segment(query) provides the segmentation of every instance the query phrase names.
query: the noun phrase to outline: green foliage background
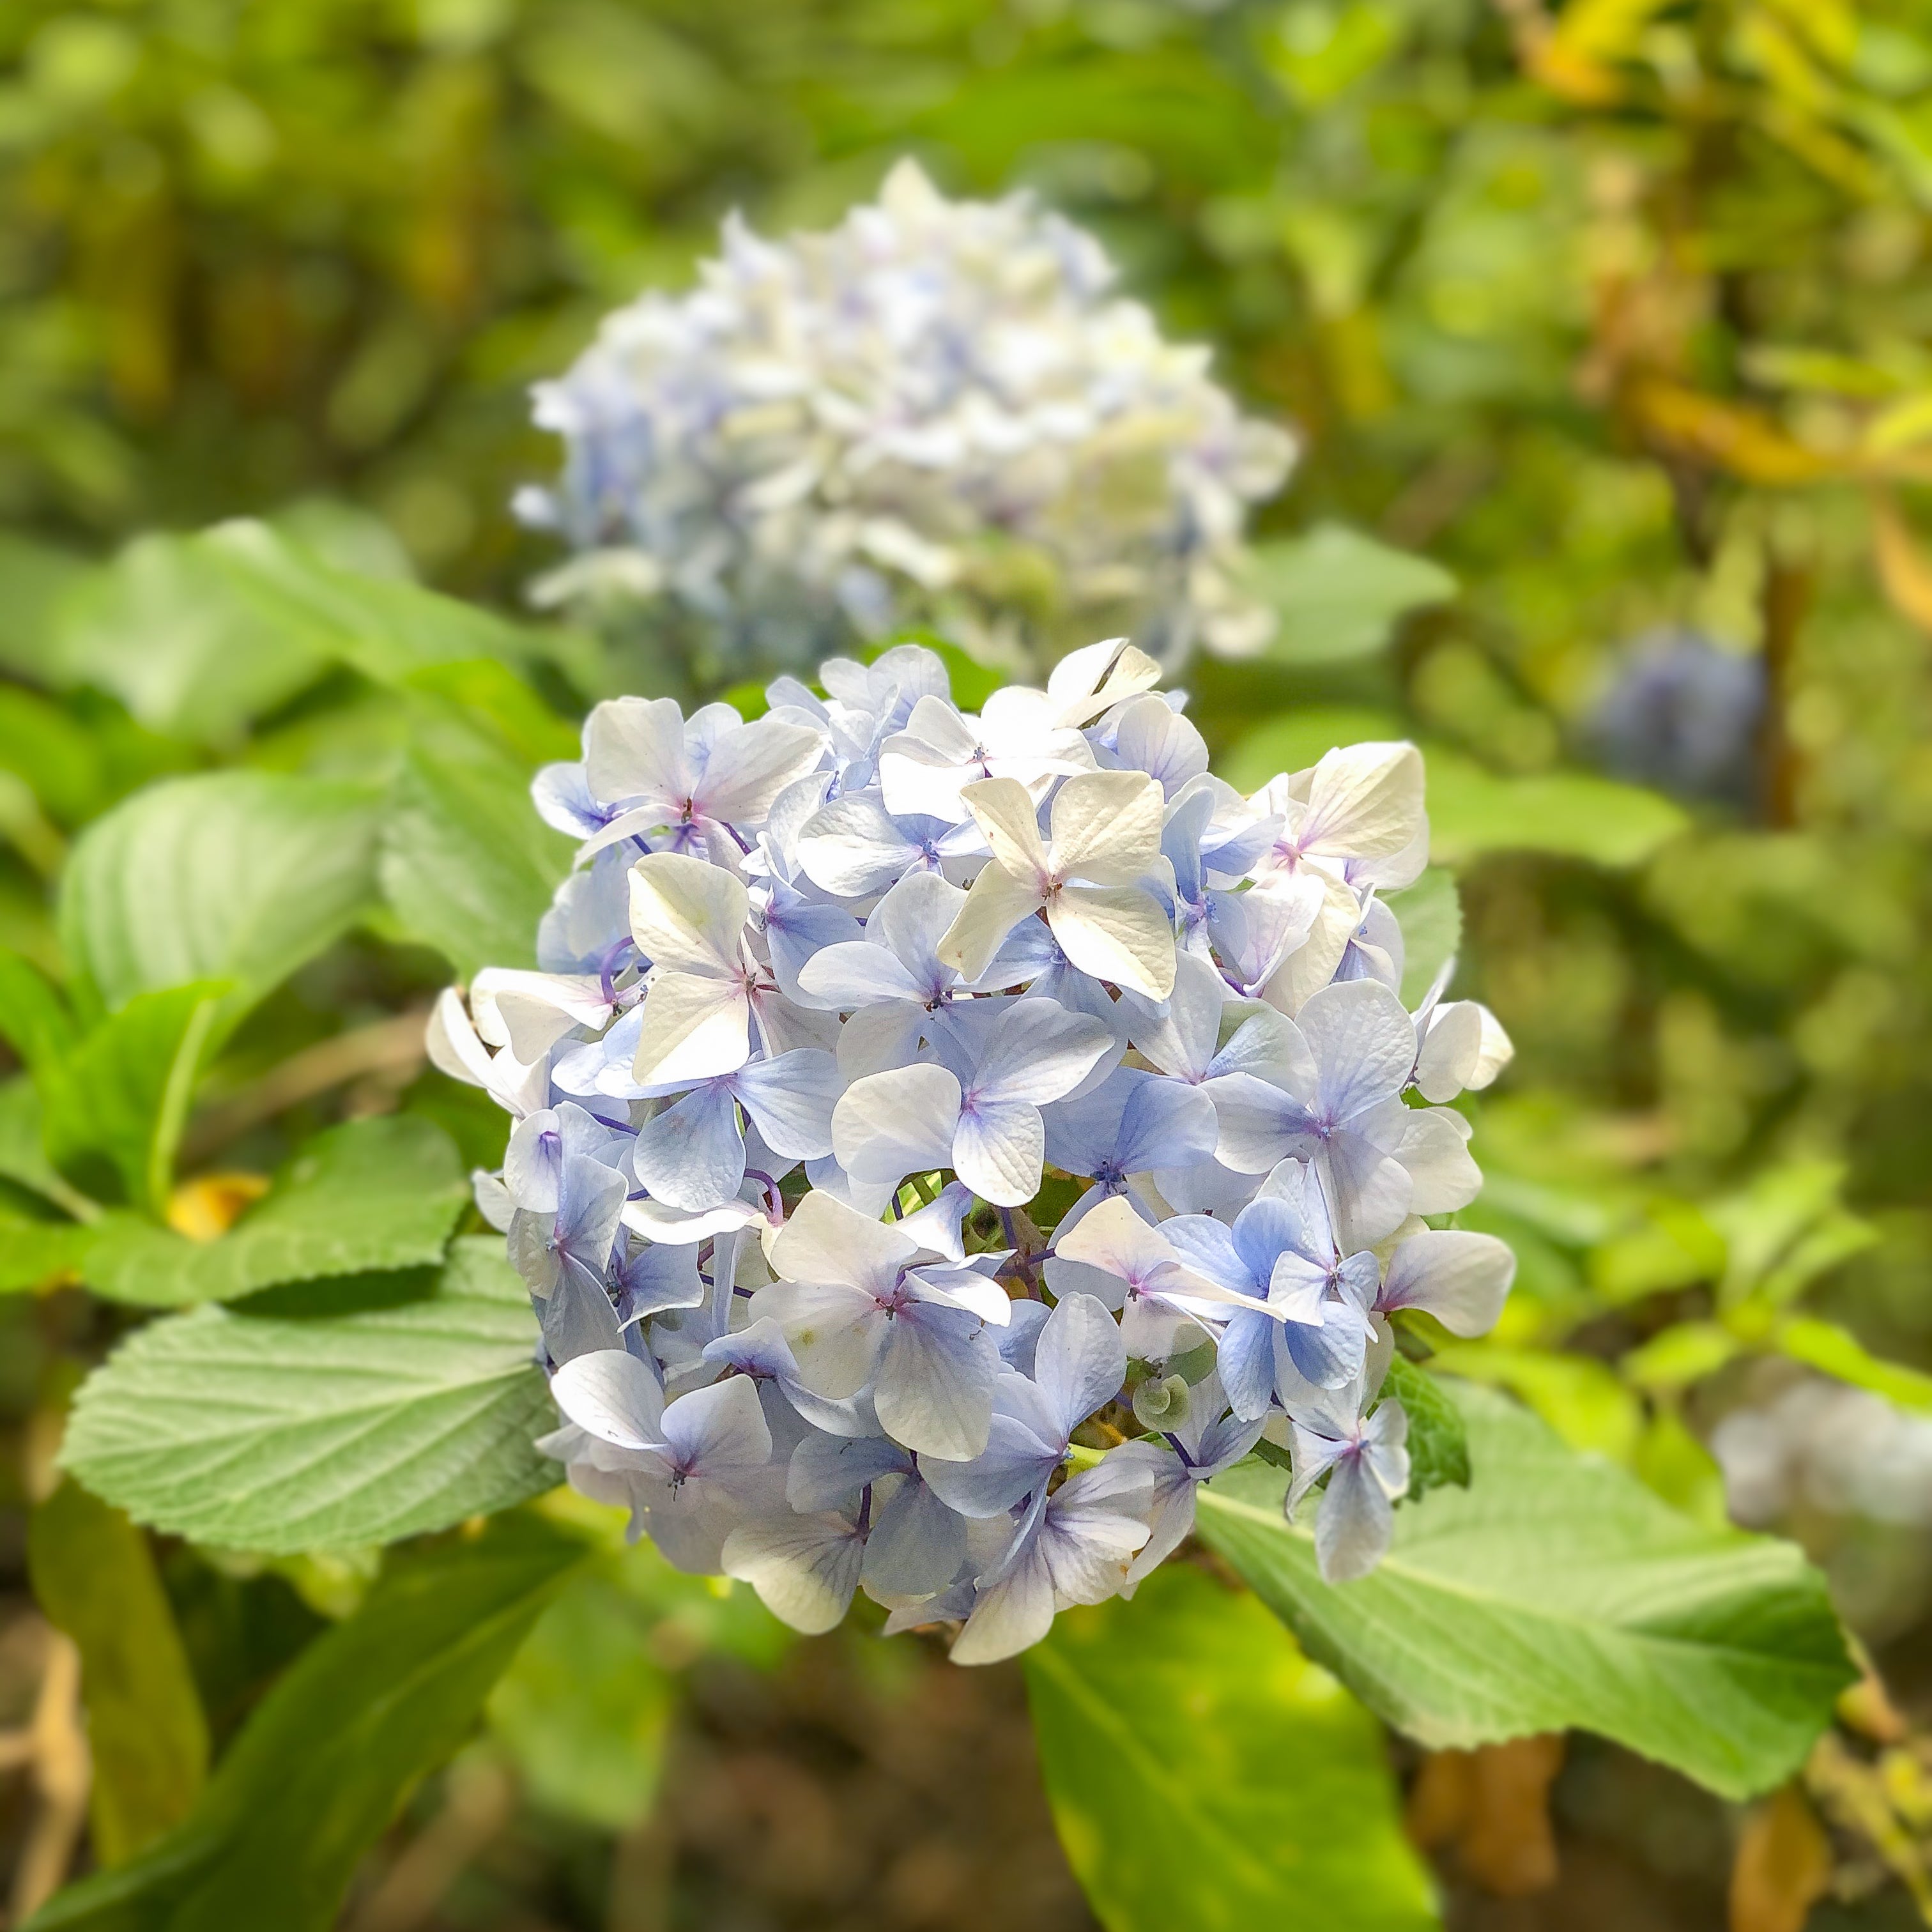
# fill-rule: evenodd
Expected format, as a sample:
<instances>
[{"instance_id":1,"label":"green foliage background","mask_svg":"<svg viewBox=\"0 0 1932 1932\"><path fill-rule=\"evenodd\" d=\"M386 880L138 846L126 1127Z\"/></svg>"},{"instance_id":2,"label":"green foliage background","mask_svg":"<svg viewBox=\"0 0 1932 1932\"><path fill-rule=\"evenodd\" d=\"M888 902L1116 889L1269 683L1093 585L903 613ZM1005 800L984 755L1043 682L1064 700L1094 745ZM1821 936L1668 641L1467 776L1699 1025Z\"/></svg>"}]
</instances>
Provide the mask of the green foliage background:
<instances>
[{"instance_id":1,"label":"green foliage background","mask_svg":"<svg viewBox=\"0 0 1932 1932\"><path fill-rule=\"evenodd\" d=\"M1516 1065L1477 1110L1488 1190L1465 1219L1512 1240L1522 1269L1498 1336L1440 1348L1436 1366L1498 1387L1707 1526L1724 1512L1706 1437L1718 1415L1804 1364L1932 1412L1932 1012L1927 879L1932 877L1932 19L1910 0L136 0L86 7L16 0L0 24L0 915L8 1035L26 1078L0 1088L1 1286L91 1286L7 1304L7 1397L28 1437L120 1330L100 1301L295 1296L253 1320L209 1310L158 1343L314 1318L318 1280L342 1276L368 1351L407 1314L501 1292L446 1256L462 1166L492 1158L500 1117L411 1059L408 1020L450 974L520 957L562 854L521 810L520 784L613 675L585 642L523 624L519 588L548 554L507 519L509 490L552 463L523 395L640 286L682 284L733 206L769 232L832 219L908 152L956 191L1028 185L1099 232L1171 333L1210 340L1225 380L1305 439L1296 478L1260 520L1263 578L1284 621L1266 662L1194 668L1195 711L1228 777L1256 782L1348 738L1407 733L1426 746L1437 837L1434 929L1516 1040ZM1587 717L1645 634L1676 626L1761 663L1772 698L1748 808L1674 803L1592 772ZM300 1588L259 1677L367 1581L261 1520L189 1521L168 1460L206 1453L193 1431L148 1454L102 1402L76 1412L74 1470L137 1462L150 1522L284 1568L170 1584L219 1745L220 1672L196 1646L194 1593ZM636 1688L634 1732L572 1746L536 1724L556 1647L529 1650L491 1708L533 1788L609 1831L648 1802L665 1698ZM1932 1592L1922 1537L1822 1514L1793 1523L1882 1658L1910 1658ZM397 1110L422 1184L364 1219L368 1246L310 1267L277 1248L340 1233L330 1175L394 1167L344 1118ZM182 1178L232 1168L283 1179L236 1234L201 1249L157 1223ZM1055 1638L1047 1769L1064 1753L1106 1619L1197 1618L1192 1583ZM622 1631L698 1611L608 1565L576 1640L624 1682ZM471 1581L509 1652L550 1585L544 1551L514 1550ZM424 1384L520 1426L529 1394L452 1342ZM274 947L226 943L220 909L255 892ZM272 1706L325 1694L332 1660L311 1648ZM1389 1864L1386 1923L1415 1923L1421 1881ZM1284 1718L1356 1739L1354 1716L1294 1715L1298 1662L1282 1680ZM405 1735L374 1818L422 1774ZM594 1750L614 1767L588 1797L569 1767ZM411 1585L386 1576L376 1598L406 1621ZM157 541L242 515L274 526Z\"/></svg>"}]
</instances>

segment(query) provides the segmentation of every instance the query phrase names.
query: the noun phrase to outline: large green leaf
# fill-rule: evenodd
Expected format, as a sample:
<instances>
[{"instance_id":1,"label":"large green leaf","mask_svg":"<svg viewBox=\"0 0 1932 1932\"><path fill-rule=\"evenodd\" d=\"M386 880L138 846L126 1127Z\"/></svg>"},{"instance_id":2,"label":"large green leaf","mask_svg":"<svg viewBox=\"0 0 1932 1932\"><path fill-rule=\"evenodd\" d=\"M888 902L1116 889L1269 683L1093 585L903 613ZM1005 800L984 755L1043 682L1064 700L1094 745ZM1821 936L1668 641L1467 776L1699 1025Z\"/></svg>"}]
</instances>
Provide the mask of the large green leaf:
<instances>
[{"instance_id":1,"label":"large green leaf","mask_svg":"<svg viewBox=\"0 0 1932 1932\"><path fill-rule=\"evenodd\" d=\"M489 1237L459 1241L434 1294L344 1314L290 1316L211 1306L158 1321L132 1335L80 1389L61 1454L62 1466L142 1522L211 1545L272 1553L358 1546L431 1530L514 1502L551 1485L561 1472L530 1445L555 1420L543 1378L532 1359L536 1330L524 1290Z\"/></svg>"},{"instance_id":2,"label":"large green leaf","mask_svg":"<svg viewBox=\"0 0 1932 1932\"><path fill-rule=\"evenodd\" d=\"M92 1842L96 1856L106 1865L122 1863L185 1819L207 1774L208 1729L183 1646L146 1538L124 1515L68 1480L32 1512L28 1558L34 1595L49 1619L73 1638L80 1652L93 1778L91 1791Z\"/></svg>"},{"instance_id":3,"label":"large green leaf","mask_svg":"<svg viewBox=\"0 0 1932 1932\"><path fill-rule=\"evenodd\" d=\"M1398 1511L1394 1547L1372 1575L1338 1587L1320 1581L1310 1529L1282 1518L1282 1472L1257 1462L1231 1470L1200 1494L1199 1534L1243 1574L1309 1649L1385 1719L1432 1748L1460 1748L1572 1726L1599 1732L1732 1798L1768 1788L1792 1773L1829 1718L1833 1699L1855 1676L1822 1579L1792 1544L1700 1525L1677 1514L1622 1471L1567 1449L1542 1422L1498 1394L1466 1386L1455 1390L1468 1425L1474 1480L1468 1490L1445 1487Z\"/></svg>"},{"instance_id":4,"label":"large green leaf","mask_svg":"<svg viewBox=\"0 0 1932 1932\"><path fill-rule=\"evenodd\" d=\"M533 965L536 926L569 865L570 842L540 820L530 801L529 768L475 730L440 719L418 734L397 785L385 827L380 864L382 886L401 932L437 949L466 979L485 965Z\"/></svg>"},{"instance_id":5,"label":"large green leaf","mask_svg":"<svg viewBox=\"0 0 1932 1932\"><path fill-rule=\"evenodd\" d=\"M531 1796L544 1808L614 1832L629 1829L646 1816L656 1791L665 1735L675 1700L674 1680L652 1656L651 1640L660 1616L600 1568L586 1568L550 1605L491 1694L488 1709L491 1726L508 1746Z\"/></svg>"},{"instance_id":6,"label":"large green leaf","mask_svg":"<svg viewBox=\"0 0 1932 1932\"><path fill-rule=\"evenodd\" d=\"M521 662L558 654L558 643L471 604L443 596L392 574L348 569L315 546L262 522L239 519L194 534L145 536L65 592L56 606L41 670L58 684L89 684L118 697L144 725L174 736L219 746L237 741L254 720L280 707L340 663L380 681L393 681L428 665L486 657Z\"/></svg>"},{"instance_id":7,"label":"large green leaf","mask_svg":"<svg viewBox=\"0 0 1932 1932\"><path fill-rule=\"evenodd\" d=\"M239 739L251 718L282 705L316 680L331 662L326 640L306 626L292 626L256 607L215 532L199 536L145 536L68 591L56 610L38 669L57 686L89 685L112 694L148 729L204 743L224 746Z\"/></svg>"},{"instance_id":8,"label":"large green leaf","mask_svg":"<svg viewBox=\"0 0 1932 1932\"><path fill-rule=\"evenodd\" d=\"M116 1194L158 1214L170 1192L175 1157L196 1082L219 1033L232 982L224 980L198 980L161 989L139 992L92 1028L68 1054L36 1068L46 1152L58 1171L92 1195Z\"/></svg>"},{"instance_id":9,"label":"large green leaf","mask_svg":"<svg viewBox=\"0 0 1932 1932\"><path fill-rule=\"evenodd\" d=\"M130 798L91 827L77 843L62 889L59 928L70 966L112 1009L141 992L217 977L235 982L227 1012L235 1016L345 932L371 904L380 802L361 786L239 770L166 781Z\"/></svg>"},{"instance_id":10,"label":"large green leaf","mask_svg":"<svg viewBox=\"0 0 1932 1932\"><path fill-rule=\"evenodd\" d=\"M1247 574L1248 590L1276 614L1277 628L1266 653L1270 658L1300 665L1325 664L1365 656L1386 644L1397 621L1409 611L1453 598L1458 588L1453 575L1426 558L1395 549L1346 526L1324 523L1298 537L1264 542L1254 547Z\"/></svg>"},{"instance_id":11,"label":"large green leaf","mask_svg":"<svg viewBox=\"0 0 1932 1932\"><path fill-rule=\"evenodd\" d=\"M54 1167L46 1154L44 1136L44 1112L40 1096L31 1078L23 1075L0 1081L0 1178L34 1192L80 1218L96 1211L92 1202L79 1194Z\"/></svg>"},{"instance_id":12,"label":"large green leaf","mask_svg":"<svg viewBox=\"0 0 1932 1932\"><path fill-rule=\"evenodd\" d=\"M1378 1726L1330 1674L1309 1663L1262 1605L1190 1567L1170 1564L1148 1577L1134 1599L1063 1612L1048 1639L1025 1654L1027 1676L1043 1774L1063 1845L1107 1932L1246 1932L1250 1928L1298 1926L1333 1932L1408 1932L1437 1924L1425 1869L1402 1834L1396 1788Z\"/></svg>"},{"instance_id":13,"label":"large green leaf","mask_svg":"<svg viewBox=\"0 0 1932 1932\"><path fill-rule=\"evenodd\" d=\"M1461 946L1462 923L1460 898L1453 875L1445 868L1431 866L1410 886L1387 896L1387 903L1398 921L1404 940L1404 962L1401 990L1404 1004L1413 1010L1419 1006L1443 966L1457 956Z\"/></svg>"},{"instance_id":14,"label":"large green leaf","mask_svg":"<svg viewBox=\"0 0 1932 1932\"><path fill-rule=\"evenodd\" d=\"M278 1177L269 1193L217 1240L196 1242L135 1216L116 1216L98 1229L84 1268L88 1284L110 1298L166 1307L241 1297L282 1282L430 1264L440 1261L452 1226L469 1194L457 1150L441 1129L422 1118L400 1116L350 1121L308 1142Z\"/></svg>"},{"instance_id":15,"label":"large green leaf","mask_svg":"<svg viewBox=\"0 0 1932 1932\"><path fill-rule=\"evenodd\" d=\"M1456 753L1430 747L1427 751L1427 782L1432 853L1443 862L1458 866L1495 850L1533 851L1582 860L1614 870L1636 865L1682 830L1688 821L1681 807L1654 791L1574 770L1513 778L1498 776Z\"/></svg>"},{"instance_id":16,"label":"large green leaf","mask_svg":"<svg viewBox=\"0 0 1932 1932\"><path fill-rule=\"evenodd\" d=\"M33 1932L234 1932L244 1927L284 1932L328 1932L356 1865L418 1781L462 1744L495 1681L581 1554L582 1545L521 1518L394 1566L355 1615L322 1636L290 1669L250 1718L186 1824L132 1863L67 1888L29 1922Z\"/></svg>"}]
</instances>

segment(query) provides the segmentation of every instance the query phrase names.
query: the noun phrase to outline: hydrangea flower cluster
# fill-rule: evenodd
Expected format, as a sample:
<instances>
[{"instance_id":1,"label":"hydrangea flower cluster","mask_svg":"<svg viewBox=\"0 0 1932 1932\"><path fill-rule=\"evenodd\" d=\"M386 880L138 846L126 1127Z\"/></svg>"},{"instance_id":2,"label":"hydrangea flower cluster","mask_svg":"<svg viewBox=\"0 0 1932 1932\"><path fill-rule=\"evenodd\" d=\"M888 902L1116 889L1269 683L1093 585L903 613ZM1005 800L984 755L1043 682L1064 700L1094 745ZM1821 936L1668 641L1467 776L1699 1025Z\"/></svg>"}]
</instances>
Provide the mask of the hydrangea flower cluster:
<instances>
[{"instance_id":1,"label":"hydrangea flower cluster","mask_svg":"<svg viewBox=\"0 0 1932 1932\"><path fill-rule=\"evenodd\" d=\"M531 1288L562 1426L543 1444L584 1493L622 1505L674 1564L742 1578L797 1628L829 1628L862 1588L899 1627L951 1623L959 1662L1002 1658L1039 1640L1059 1608L1128 1591L1190 1533L1196 1486L1268 1442L1292 1462L1291 1512L1309 1504L1323 1573L1348 1580L1377 1562L1408 1476L1402 1408L1379 1394L1398 1310L1425 1310L1460 1336L1492 1325L1512 1279L1512 1256L1490 1236L1428 1226L1478 1192L1464 1118L1442 1103L1492 1077L1510 1048L1491 1016L1435 988L1413 1013L1402 1000L1402 934L1380 895L1414 880L1427 854L1420 758L1406 743L1356 746L1246 797L1208 772L1207 748L1147 655L1115 640L1074 652L1040 689L1005 687L964 714L937 655L914 645L820 668L820 689L781 678L763 717L626 697L592 712L581 762L546 768L534 785L542 816L580 839L579 862L541 925L538 970L490 970L441 999L430 1030L436 1064L486 1088L515 1118L502 1172L477 1177L477 1198Z\"/></svg>"},{"instance_id":2,"label":"hydrangea flower cluster","mask_svg":"<svg viewBox=\"0 0 1932 1932\"><path fill-rule=\"evenodd\" d=\"M844 637L933 622L984 657L1013 663L1118 620L1172 663L1196 643L1235 654L1260 648L1274 619L1238 586L1246 509L1279 488L1294 454L1292 439L1276 427L1244 417L1208 374L1207 350L1166 343L1144 307L1111 293L1114 272L1094 238L1020 194L994 202L949 201L908 161L835 230L768 243L734 217L688 296L650 294L608 317L596 342L562 379L537 387L536 422L565 440L566 466L556 486L520 494L520 517L565 538L578 555L538 586L539 598L635 606L646 598L700 619L717 664L806 664Z\"/></svg>"}]
</instances>

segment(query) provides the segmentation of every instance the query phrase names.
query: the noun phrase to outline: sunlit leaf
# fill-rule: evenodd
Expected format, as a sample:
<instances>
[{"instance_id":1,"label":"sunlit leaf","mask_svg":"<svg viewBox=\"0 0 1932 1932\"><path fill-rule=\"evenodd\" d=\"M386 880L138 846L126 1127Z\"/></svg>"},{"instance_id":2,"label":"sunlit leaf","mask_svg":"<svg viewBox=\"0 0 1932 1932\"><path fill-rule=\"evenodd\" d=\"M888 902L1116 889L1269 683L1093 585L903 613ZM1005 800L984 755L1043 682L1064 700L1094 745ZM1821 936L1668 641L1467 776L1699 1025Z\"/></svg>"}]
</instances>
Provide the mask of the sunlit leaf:
<instances>
[{"instance_id":1,"label":"sunlit leaf","mask_svg":"<svg viewBox=\"0 0 1932 1932\"><path fill-rule=\"evenodd\" d=\"M432 1530L512 1503L551 1485L561 1472L531 1446L555 1417L532 1352L537 1330L526 1296L491 1238L459 1242L434 1293L350 1313L291 1316L210 1306L155 1322L124 1341L78 1391L61 1453L62 1466L140 1522L211 1545L271 1553L358 1546Z\"/></svg>"},{"instance_id":2,"label":"sunlit leaf","mask_svg":"<svg viewBox=\"0 0 1932 1932\"><path fill-rule=\"evenodd\" d=\"M1378 1726L1331 1676L1308 1662L1261 1604L1191 1568L1172 1564L1149 1576L1133 1599L1066 1611L1024 1660L1043 1776L1067 1857L1107 1932L1239 1932L1263 1925L1316 1925L1337 1932L1408 1932L1437 1924L1429 1877L1402 1836L1394 1783Z\"/></svg>"},{"instance_id":3,"label":"sunlit leaf","mask_svg":"<svg viewBox=\"0 0 1932 1932\"><path fill-rule=\"evenodd\" d=\"M94 824L77 842L62 888L60 932L72 968L111 1009L142 992L218 977L236 983L224 1016L226 1024L342 934L372 901L379 802L362 787L262 772L228 772L170 780L136 795Z\"/></svg>"},{"instance_id":4,"label":"sunlit leaf","mask_svg":"<svg viewBox=\"0 0 1932 1932\"><path fill-rule=\"evenodd\" d=\"M1876 1357L1841 1325L1812 1317L1792 1316L1778 1322L1771 1337L1779 1353L1844 1382L1875 1392L1901 1408L1932 1414L1932 1373Z\"/></svg>"},{"instance_id":5,"label":"sunlit leaf","mask_svg":"<svg viewBox=\"0 0 1932 1932\"><path fill-rule=\"evenodd\" d=\"M380 864L382 886L400 932L440 950L458 974L466 977L482 967L532 965L536 928L569 862L570 842L539 820L530 802L530 769L473 728L447 724L423 733L412 748L386 818Z\"/></svg>"},{"instance_id":6,"label":"sunlit leaf","mask_svg":"<svg viewBox=\"0 0 1932 1932\"><path fill-rule=\"evenodd\" d=\"M1419 1006L1443 966L1459 953L1462 941L1462 922L1460 898L1453 875L1446 868L1431 866L1409 887L1388 895L1384 902L1398 920L1405 942L1402 992L1404 1004L1413 1010Z\"/></svg>"},{"instance_id":7,"label":"sunlit leaf","mask_svg":"<svg viewBox=\"0 0 1932 1932\"><path fill-rule=\"evenodd\" d=\"M1619 1470L1566 1448L1544 1424L1502 1396L1467 1387L1456 1390L1468 1427L1474 1480L1469 1490L1444 1489L1397 1512L1394 1548L1372 1575L1341 1586L1319 1580L1310 1528L1282 1518L1282 1473L1257 1461L1232 1470L1201 1493L1198 1532L1288 1623L1308 1650L1385 1719L1431 1748L1460 1748L1568 1726L1595 1731L1732 1798L1772 1787L1799 1766L1853 1671L1822 1578L1794 1545L1692 1522Z\"/></svg>"},{"instance_id":8,"label":"sunlit leaf","mask_svg":"<svg viewBox=\"0 0 1932 1932\"><path fill-rule=\"evenodd\" d=\"M1448 601L1456 595L1456 580L1440 566L1338 524L1324 523L1300 536L1261 543L1253 550L1246 587L1276 616L1276 630L1266 650L1269 659L1302 664L1326 664L1366 656L1386 644L1398 620L1414 609Z\"/></svg>"},{"instance_id":9,"label":"sunlit leaf","mask_svg":"<svg viewBox=\"0 0 1932 1932\"><path fill-rule=\"evenodd\" d=\"M214 1241L195 1240L134 1216L115 1217L98 1230L84 1269L88 1286L112 1299L166 1307L242 1297L278 1283L436 1263L470 1190L455 1148L440 1129L423 1118L404 1116L351 1121L315 1136L289 1162L266 1197Z\"/></svg>"},{"instance_id":10,"label":"sunlit leaf","mask_svg":"<svg viewBox=\"0 0 1932 1932\"><path fill-rule=\"evenodd\" d=\"M1432 854L1445 865L1460 866L1489 853L1512 850L1540 852L1621 870L1642 862L1681 831L1688 822L1682 808L1657 793L1593 775L1570 771L1522 777L1500 777L1456 753L1428 748L1426 756Z\"/></svg>"},{"instance_id":11,"label":"sunlit leaf","mask_svg":"<svg viewBox=\"0 0 1932 1932\"><path fill-rule=\"evenodd\" d=\"M90 1030L67 1056L36 1069L43 1133L47 1155L62 1174L92 1195L116 1193L152 1212L159 1212L171 1185L174 1160L196 1082L218 1036L232 982L221 980L199 981L136 994Z\"/></svg>"}]
</instances>

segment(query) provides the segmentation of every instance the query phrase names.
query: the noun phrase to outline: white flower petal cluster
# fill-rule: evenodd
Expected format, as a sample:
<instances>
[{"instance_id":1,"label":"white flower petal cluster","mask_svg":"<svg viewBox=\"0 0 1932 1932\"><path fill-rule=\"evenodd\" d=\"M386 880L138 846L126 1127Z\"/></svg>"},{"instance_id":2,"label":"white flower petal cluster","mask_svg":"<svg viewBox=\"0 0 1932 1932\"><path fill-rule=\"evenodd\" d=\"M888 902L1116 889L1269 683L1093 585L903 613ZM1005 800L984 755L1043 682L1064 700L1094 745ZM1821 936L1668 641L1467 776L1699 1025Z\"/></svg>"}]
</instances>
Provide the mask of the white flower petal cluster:
<instances>
[{"instance_id":1,"label":"white flower petal cluster","mask_svg":"<svg viewBox=\"0 0 1932 1932\"><path fill-rule=\"evenodd\" d=\"M1208 772L1205 747L1147 656L1117 640L1074 652L1040 690L1008 687L964 714L934 653L909 644L771 686L766 715L622 698L591 713L581 762L547 768L533 788L543 817L580 839L579 862L540 928L538 970L488 970L439 1004L430 1042L436 1064L484 1088L515 1118L504 1166L476 1190L532 1292L562 1426L544 1442L581 1491L618 1504L678 1566L742 1577L798 1628L829 1628L862 1588L901 1626L952 1623L961 1662L1003 1658L1039 1640L1058 1608L1131 1589L1191 1528L1195 1486L1269 1440L1292 1461L1291 1510L1321 1485L1314 1534L1324 1574L1347 1580L1376 1563L1408 1474L1401 1407L1379 1395L1397 1310L1424 1310L1463 1336L1494 1322L1514 1272L1501 1242L1430 1225L1478 1192L1463 1117L1442 1103L1494 1077L1510 1046L1482 1007L1439 997L1404 1008L1402 934L1381 896L1414 879L1427 853L1420 756L1406 743L1358 745L1246 797Z\"/></svg>"},{"instance_id":2,"label":"white flower petal cluster","mask_svg":"<svg viewBox=\"0 0 1932 1932\"><path fill-rule=\"evenodd\" d=\"M1206 350L1166 342L1145 308L1112 293L1114 272L1095 239L1020 194L994 202L948 200L908 161L834 230L767 243L734 217L691 294L650 293L607 318L595 343L561 379L537 387L536 420L566 446L559 482L519 494L522 518L560 536L578 555L538 587L540 597L632 603L655 598L702 620L719 662L806 663L845 636L934 622L986 657L1038 656L1105 625L1128 628L1170 664L1198 643L1232 654L1259 649L1274 622L1237 584L1246 508L1280 488L1295 451L1285 431L1244 416L1208 374Z\"/></svg>"}]
</instances>

